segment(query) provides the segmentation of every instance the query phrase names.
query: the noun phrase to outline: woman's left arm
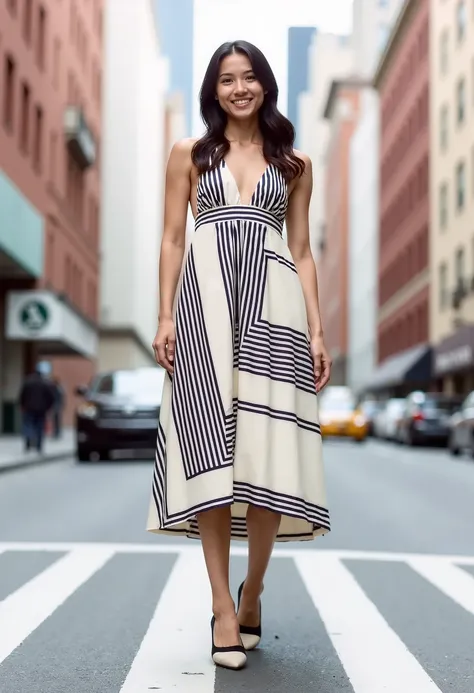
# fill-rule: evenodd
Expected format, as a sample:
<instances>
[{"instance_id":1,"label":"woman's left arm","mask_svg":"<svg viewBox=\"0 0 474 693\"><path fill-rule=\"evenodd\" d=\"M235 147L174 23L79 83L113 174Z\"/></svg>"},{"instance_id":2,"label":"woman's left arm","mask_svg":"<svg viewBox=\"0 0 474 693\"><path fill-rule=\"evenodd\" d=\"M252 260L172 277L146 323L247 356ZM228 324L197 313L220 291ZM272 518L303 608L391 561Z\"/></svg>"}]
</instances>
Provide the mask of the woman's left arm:
<instances>
[{"instance_id":1,"label":"woman's left arm","mask_svg":"<svg viewBox=\"0 0 474 693\"><path fill-rule=\"evenodd\" d=\"M289 248L293 258L302 286L305 301L311 344L311 353L313 359L317 393L321 391L330 379L331 361L324 342L319 300L316 266L311 251L309 229L309 208L313 184L311 159L298 151L298 156L302 159L305 165L305 172L297 181L295 186L290 195L286 221Z\"/></svg>"}]
</instances>

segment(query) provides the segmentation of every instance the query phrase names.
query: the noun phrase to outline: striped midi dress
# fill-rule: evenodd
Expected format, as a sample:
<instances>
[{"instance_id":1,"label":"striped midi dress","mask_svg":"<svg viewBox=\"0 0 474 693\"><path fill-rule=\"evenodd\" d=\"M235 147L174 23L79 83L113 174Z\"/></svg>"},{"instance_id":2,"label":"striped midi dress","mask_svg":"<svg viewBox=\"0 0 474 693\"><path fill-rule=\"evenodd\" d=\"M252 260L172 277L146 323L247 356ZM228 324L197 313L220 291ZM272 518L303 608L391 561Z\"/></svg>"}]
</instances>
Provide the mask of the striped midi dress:
<instances>
[{"instance_id":1,"label":"striped midi dress","mask_svg":"<svg viewBox=\"0 0 474 693\"><path fill-rule=\"evenodd\" d=\"M174 373L164 381L147 529L151 532L200 538L196 514L225 505L231 508L231 538L247 540L246 514L249 503L282 514L277 541L309 540L330 530L329 513L327 507L317 400L303 292L293 259L282 234L288 203L288 188L280 171L270 163L259 180L249 204L242 204L236 182L224 160L218 167L199 176L195 228L178 288L175 312L176 341Z\"/></svg>"}]
</instances>

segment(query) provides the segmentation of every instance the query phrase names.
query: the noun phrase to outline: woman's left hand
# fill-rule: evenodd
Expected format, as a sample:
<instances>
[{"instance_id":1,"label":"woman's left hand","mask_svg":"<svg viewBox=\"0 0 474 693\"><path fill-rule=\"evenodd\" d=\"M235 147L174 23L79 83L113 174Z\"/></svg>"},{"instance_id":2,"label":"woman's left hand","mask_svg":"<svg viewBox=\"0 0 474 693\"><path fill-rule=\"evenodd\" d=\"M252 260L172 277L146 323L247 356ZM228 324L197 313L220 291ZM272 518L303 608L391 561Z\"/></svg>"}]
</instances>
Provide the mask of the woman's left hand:
<instances>
[{"instance_id":1,"label":"woman's left hand","mask_svg":"<svg viewBox=\"0 0 474 693\"><path fill-rule=\"evenodd\" d=\"M311 340L311 354L313 359L316 388L318 394L327 384L330 378L331 367L332 363L322 337L313 337Z\"/></svg>"}]
</instances>

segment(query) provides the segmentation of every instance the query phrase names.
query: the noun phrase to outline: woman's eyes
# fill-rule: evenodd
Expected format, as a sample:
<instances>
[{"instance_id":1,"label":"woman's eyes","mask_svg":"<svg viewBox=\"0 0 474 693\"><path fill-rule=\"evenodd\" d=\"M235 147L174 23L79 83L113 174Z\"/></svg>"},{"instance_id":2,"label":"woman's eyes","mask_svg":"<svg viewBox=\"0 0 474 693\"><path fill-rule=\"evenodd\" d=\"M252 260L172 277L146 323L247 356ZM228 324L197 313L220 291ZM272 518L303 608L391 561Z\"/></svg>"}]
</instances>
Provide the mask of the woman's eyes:
<instances>
[{"instance_id":1,"label":"woman's eyes","mask_svg":"<svg viewBox=\"0 0 474 693\"><path fill-rule=\"evenodd\" d=\"M249 75L245 77L246 81L255 81L256 79L255 75ZM230 84L233 80L230 78L223 78L221 82L223 84Z\"/></svg>"}]
</instances>

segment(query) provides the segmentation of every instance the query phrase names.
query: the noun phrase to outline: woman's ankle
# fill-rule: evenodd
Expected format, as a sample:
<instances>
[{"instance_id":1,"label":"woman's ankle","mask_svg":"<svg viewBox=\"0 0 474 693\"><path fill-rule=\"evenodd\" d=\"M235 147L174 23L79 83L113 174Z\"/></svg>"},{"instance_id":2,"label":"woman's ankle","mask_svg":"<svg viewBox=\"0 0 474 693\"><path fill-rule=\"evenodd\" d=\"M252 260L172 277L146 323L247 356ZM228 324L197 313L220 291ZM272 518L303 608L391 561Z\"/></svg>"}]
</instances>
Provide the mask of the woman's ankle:
<instances>
[{"instance_id":1,"label":"woman's ankle","mask_svg":"<svg viewBox=\"0 0 474 693\"><path fill-rule=\"evenodd\" d=\"M236 616L235 604L232 599L229 600L213 601L212 611L216 620L223 618L232 618Z\"/></svg>"},{"instance_id":2,"label":"woman's ankle","mask_svg":"<svg viewBox=\"0 0 474 693\"><path fill-rule=\"evenodd\" d=\"M254 602L258 601L264 589L264 586L262 582L253 582L247 579L244 584L242 594L242 598L249 602Z\"/></svg>"}]
</instances>

